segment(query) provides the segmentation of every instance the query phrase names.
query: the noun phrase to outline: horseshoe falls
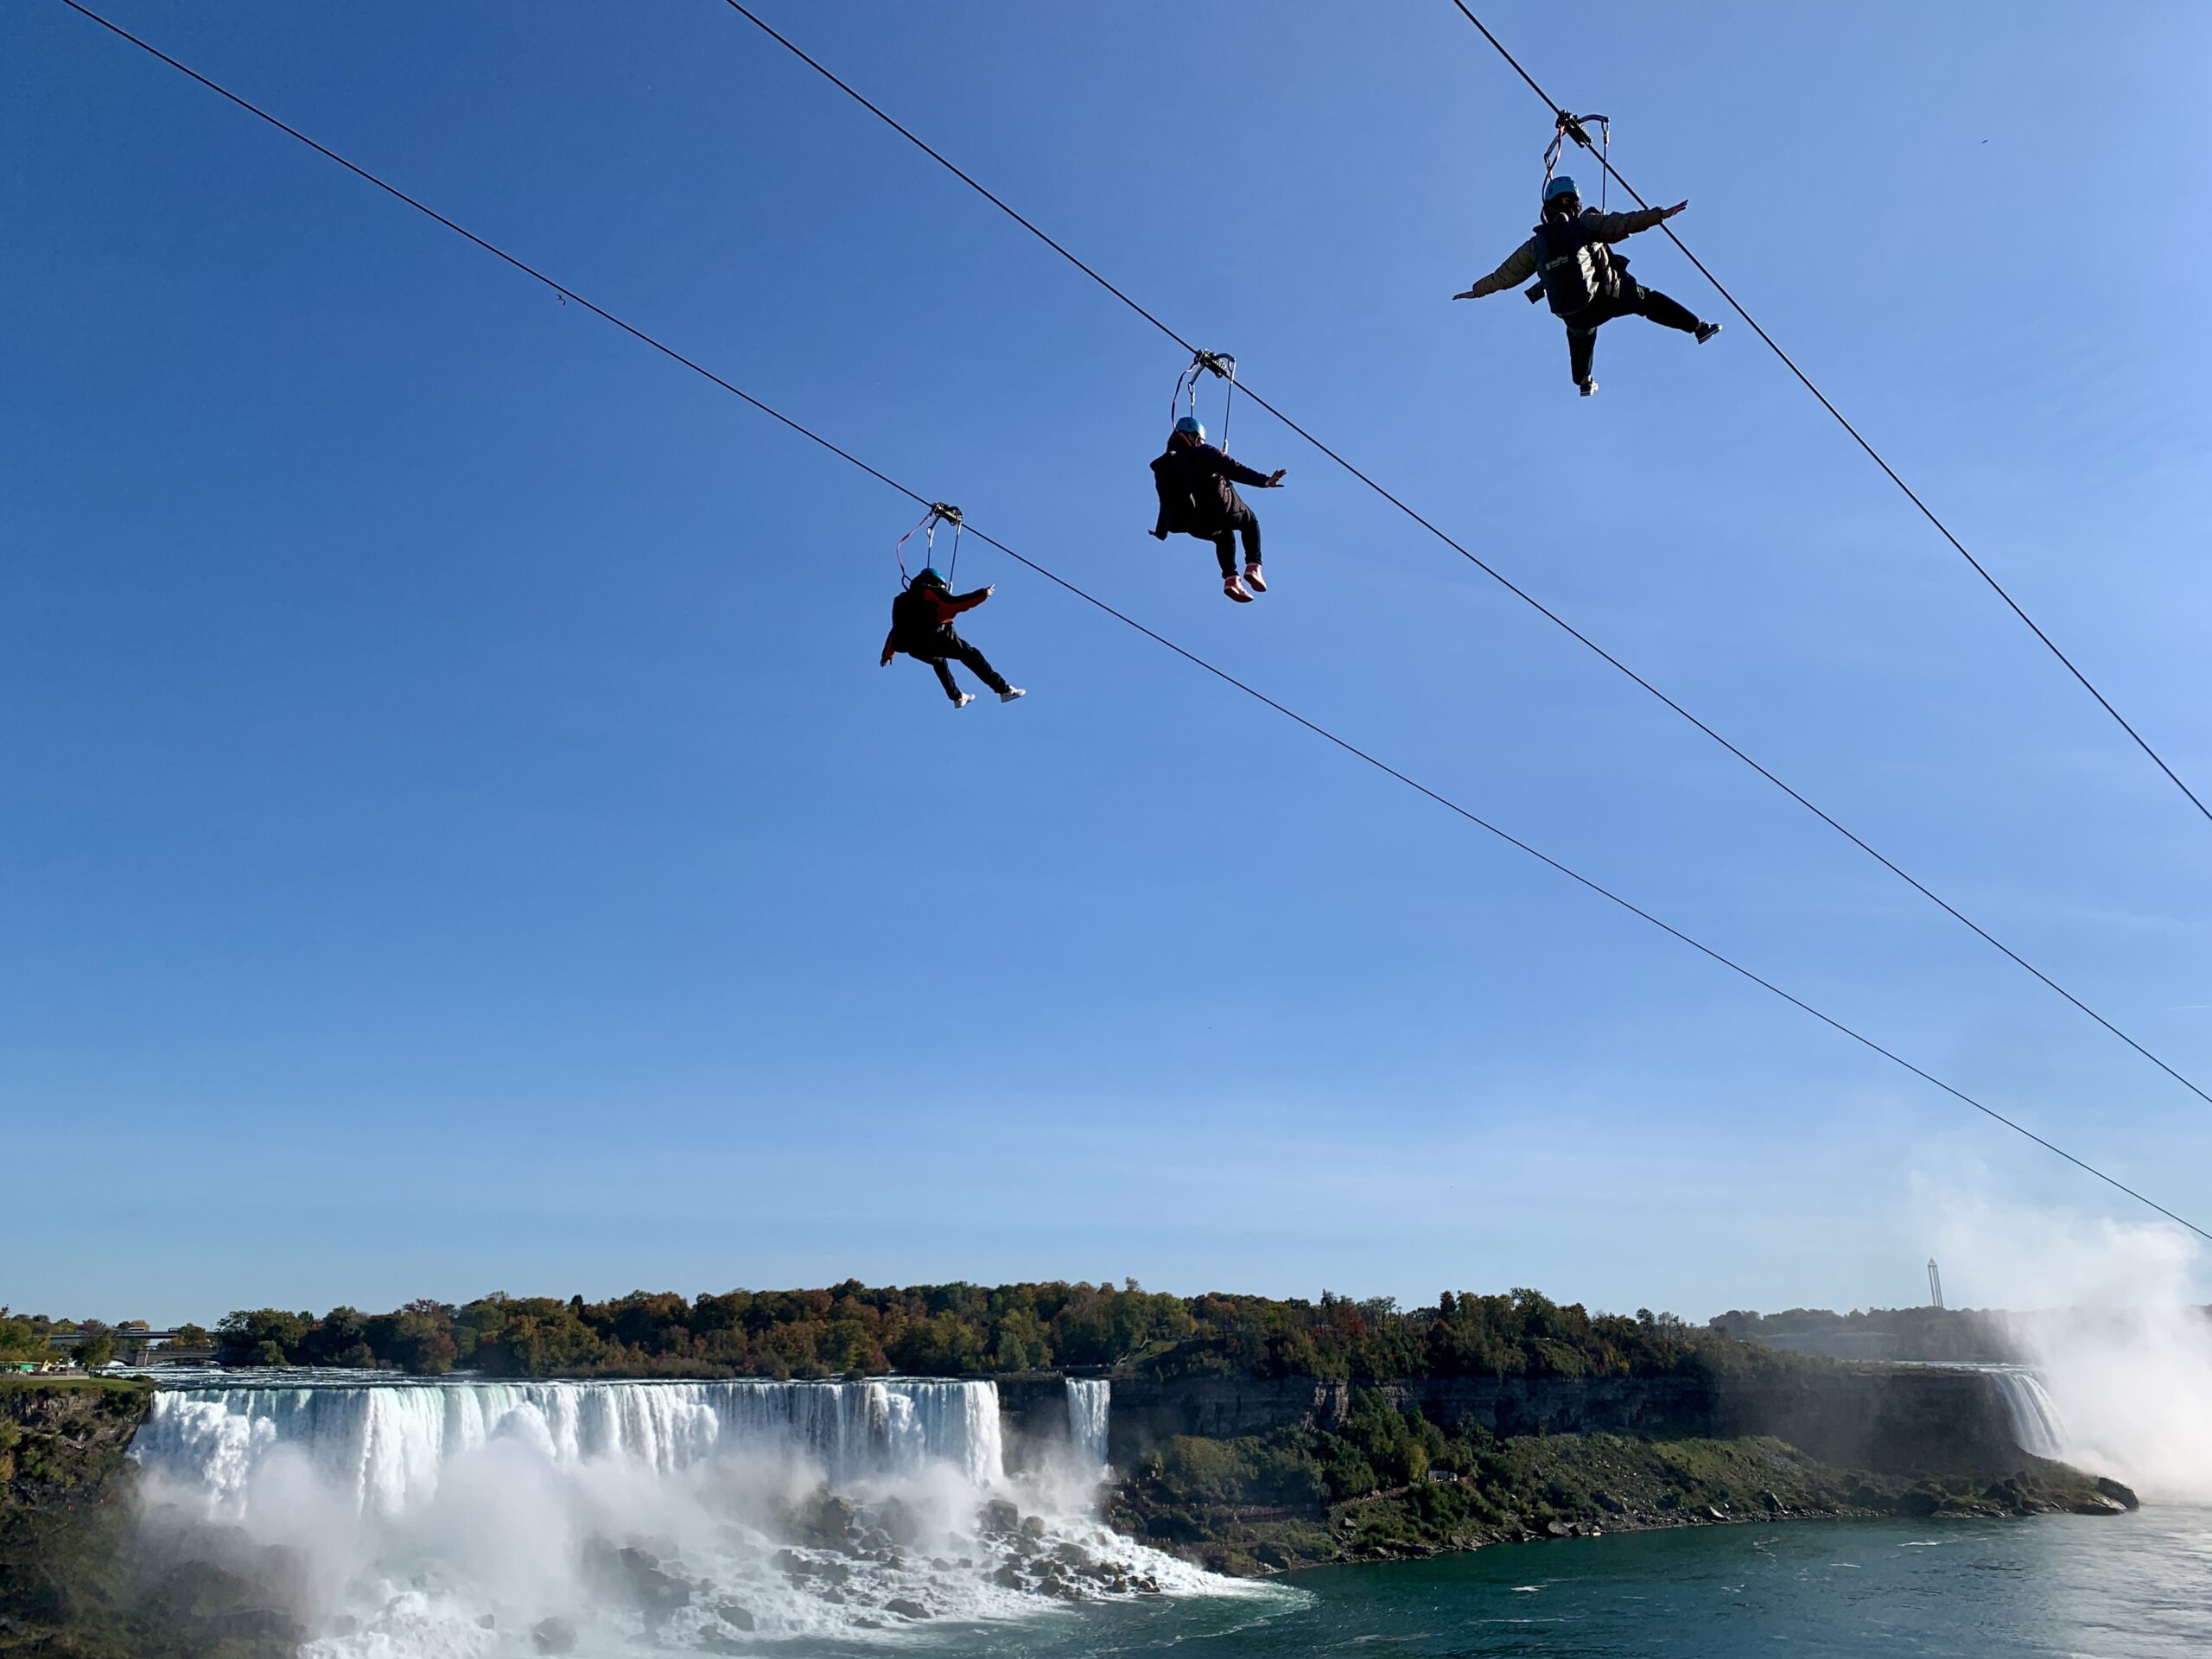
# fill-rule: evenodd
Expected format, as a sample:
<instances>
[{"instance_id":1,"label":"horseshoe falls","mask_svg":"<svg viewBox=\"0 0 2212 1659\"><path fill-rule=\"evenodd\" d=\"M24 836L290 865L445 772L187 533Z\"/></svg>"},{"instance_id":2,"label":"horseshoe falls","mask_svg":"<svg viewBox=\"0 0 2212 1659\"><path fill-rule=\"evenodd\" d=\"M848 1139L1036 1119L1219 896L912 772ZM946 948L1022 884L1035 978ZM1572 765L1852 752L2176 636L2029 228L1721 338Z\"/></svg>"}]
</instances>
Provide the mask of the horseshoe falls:
<instances>
[{"instance_id":1,"label":"horseshoe falls","mask_svg":"<svg viewBox=\"0 0 2212 1659\"><path fill-rule=\"evenodd\" d=\"M2065 1455L2066 1433L2063 1420L2042 1379L2030 1368L2006 1365L1987 1368L2001 1393L2015 1442L2024 1451L2039 1457L2057 1459Z\"/></svg>"}]
</instances>

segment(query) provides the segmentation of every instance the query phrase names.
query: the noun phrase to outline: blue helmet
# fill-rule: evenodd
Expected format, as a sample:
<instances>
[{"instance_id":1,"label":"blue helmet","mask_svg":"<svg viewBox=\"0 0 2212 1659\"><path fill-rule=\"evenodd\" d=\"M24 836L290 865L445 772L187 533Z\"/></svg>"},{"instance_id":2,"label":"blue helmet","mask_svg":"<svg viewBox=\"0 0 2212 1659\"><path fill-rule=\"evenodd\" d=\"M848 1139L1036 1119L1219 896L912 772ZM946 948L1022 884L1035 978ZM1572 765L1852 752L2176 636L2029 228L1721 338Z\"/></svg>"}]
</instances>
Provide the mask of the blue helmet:
<instances>
[{"instance_id":1,"label":"blue helmet","mask_svg":"<svg viewBox=\"0 0 2212 1659\"><path fill-rule=\"evenodd\" d=\"M1195 416L1187 415L1177 420L1174 429L1177 433L1192 435L1202 442L1206 439L1205 429Z\"/></svg>"},{"instance_id":2,"label":"blue helmet","mask_svg":"<svg viewBox=\"0 0 2212 1659\"><path fill-rule=\"evenodd\" d=\"M1546 205L1563 197L1579 196L1579 190L1573 178L1564 175L1559 175L1549 181L1543 191L1542 200Z\"/></svg>"},{"instance_id":3,"label":"blue helmet","mask_svg":"<svg viewBox=\"0 0 2212 1659\"><path fill-rule=\"evenodd\" d=\"M944 576L932 567L925 567L912 578L912 586L936 588L944 588L948 585Z\"/></svg>"}]
</instances>

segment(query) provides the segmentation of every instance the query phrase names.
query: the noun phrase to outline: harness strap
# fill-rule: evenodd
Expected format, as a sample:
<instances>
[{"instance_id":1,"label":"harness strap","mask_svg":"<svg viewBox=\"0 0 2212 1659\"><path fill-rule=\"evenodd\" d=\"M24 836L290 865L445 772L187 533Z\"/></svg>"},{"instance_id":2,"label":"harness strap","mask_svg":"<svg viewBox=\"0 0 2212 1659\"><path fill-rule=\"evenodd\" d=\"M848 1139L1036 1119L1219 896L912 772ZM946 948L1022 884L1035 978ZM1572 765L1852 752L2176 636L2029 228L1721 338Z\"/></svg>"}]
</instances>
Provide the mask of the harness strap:
<instances>
[{"instance_id":1,"label":"harness strap","mask_svg":"<svg viewBox=\"0 0 2212 1659\"><path fill-rule=\"evenodd\" d=\"M899 537L894 548L894 556L898 563L903 588L911 587L911 579L903 561L903 547L917 531L925 533L925 551L933 555L934 532L939 522L950 522L956 527L950 567L956 569L960 527L963 523L961 509L942 502L931 504L923 518Z\"/></svg>"},{"instance_id":2,"label":"harness strap","mask_svg":"<svg viewBox=\"0 0 2212 1659\"><path fill-rule=\"evenodd\" d=\"M1611 171L1609 164L1610 117L1596 113L1578 117L1563 109L1555 111L1555 131L1545 151L1542 188L1548 188L1560 158L1565 142L1570 138L1583 149L1594 148L1585 124L1592 121L1600 124L1603 144L1600 212L1605 209Z\"/></svg>"}]
</instances>

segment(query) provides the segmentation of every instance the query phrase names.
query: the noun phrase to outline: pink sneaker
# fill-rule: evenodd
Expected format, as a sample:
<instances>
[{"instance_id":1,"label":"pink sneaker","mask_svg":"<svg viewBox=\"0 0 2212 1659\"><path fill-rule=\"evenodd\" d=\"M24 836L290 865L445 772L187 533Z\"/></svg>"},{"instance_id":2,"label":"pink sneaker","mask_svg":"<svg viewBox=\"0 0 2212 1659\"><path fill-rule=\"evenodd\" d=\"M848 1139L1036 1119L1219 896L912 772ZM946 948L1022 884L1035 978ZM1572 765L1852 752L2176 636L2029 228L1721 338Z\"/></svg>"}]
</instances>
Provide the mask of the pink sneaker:
<instances>
[{"instance_id":1,"label":"pink sneaker","mask_svg":"<svg viewBox=\"0 0 2212 1659\"><path fill-rule=\"evenodd\" d=\"M1265 593L1268 589L1261 565L1257 563L1248 563L1244 569L1243 580L1254 593Z\"/></svg>"},{"instance_id":2,"label":"pink sneaker","mask_svg":"<svg viewBox=\"0 0 2212 1659\"><path fill-rule=\"evenodd\" d=\"M1226 596L1237 602L1249 603L1253 596L1236 575L1232 575L1224 580L1224 591Z\"/></svg>"}]
</instances>

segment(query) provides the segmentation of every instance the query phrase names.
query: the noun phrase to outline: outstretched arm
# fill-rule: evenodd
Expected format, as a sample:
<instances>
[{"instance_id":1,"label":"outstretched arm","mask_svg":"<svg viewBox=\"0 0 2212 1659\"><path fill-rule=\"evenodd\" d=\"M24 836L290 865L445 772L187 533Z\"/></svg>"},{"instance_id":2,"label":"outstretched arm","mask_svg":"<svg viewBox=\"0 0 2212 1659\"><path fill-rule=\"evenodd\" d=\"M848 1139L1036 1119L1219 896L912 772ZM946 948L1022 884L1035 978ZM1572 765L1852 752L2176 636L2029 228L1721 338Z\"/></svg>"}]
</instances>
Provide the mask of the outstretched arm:
<instances>
[{"instance_id":1,"label":"outstretched arm","mask_svg":"<svg viewBox=\"0 0 2212 1659\"><path fill-rule=\"evenodd\" d=\"M944 620L950 620L950 617L981 605L995 593L995 584L962 595L940 597L937 601Z\"/></svg>"},{"instance_id":2,"label":"outstretched arm","mask_svg":"<svg viewBox=\"0 0 2212 1659\"><path fill-rule=\"evenodd\" d=\"M1621 213L1596 215L1594 227L1599 238L1607 243L1616 243L1631 235L1654 227L1686 210L1689 203L1686 200L1670 207L1647 209Z\"/></svg>"},{"instance_id":3,"label":"outstretched arm","mask_svg":"<svg viewBox=\"0 0 2212 1659\"><path fill-rule=\"evenodd\" d=\"M1515 251L1491 273L1476 282L1468 291L1453 296L1454 299L1480 298L1513 287L1534 274L1537 267L1537 257L1535 241L1532 238Z\"/></svg>"}]
</instances>

